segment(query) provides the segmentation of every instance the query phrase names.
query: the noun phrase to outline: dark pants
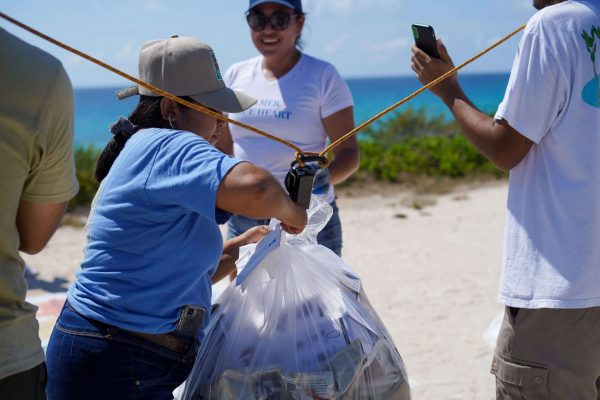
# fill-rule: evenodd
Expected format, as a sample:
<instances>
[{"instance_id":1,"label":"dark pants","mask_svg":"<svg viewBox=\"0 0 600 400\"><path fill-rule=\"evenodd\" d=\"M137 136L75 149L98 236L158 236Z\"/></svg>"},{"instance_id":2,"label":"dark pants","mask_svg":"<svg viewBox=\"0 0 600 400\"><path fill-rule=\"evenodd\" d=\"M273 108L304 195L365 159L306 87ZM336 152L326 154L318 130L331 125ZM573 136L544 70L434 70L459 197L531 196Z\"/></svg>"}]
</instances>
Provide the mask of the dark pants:
<instances>
[{"instance_id":1,"label":"dark pants","mask_svg":"<svg viewBox=\"0 0 600 400\"><path fill-rule=\"evenodd\" d=\"M49 400L91 400L150 399L148 400L172 399L172 393L187 377L193 367L198 347L196 343L186 354L178 353L131 335L121 329L80 316L67 302L60 315L49 342L46 357L48 368L48 383L46 392Z\"/></svg>"},{"instance_id":2,"label":"dark pants","mask_svg":"<svg viewBox=\"0 0 600 400\"><path fill-rule=\"evenodd\" d=\"M47 378L46 367L44 363L43 363L33 368L16 374L15 374L0 380L0 399L5 400L46 400L45 390Z\"/></svg>"}]
</instances>

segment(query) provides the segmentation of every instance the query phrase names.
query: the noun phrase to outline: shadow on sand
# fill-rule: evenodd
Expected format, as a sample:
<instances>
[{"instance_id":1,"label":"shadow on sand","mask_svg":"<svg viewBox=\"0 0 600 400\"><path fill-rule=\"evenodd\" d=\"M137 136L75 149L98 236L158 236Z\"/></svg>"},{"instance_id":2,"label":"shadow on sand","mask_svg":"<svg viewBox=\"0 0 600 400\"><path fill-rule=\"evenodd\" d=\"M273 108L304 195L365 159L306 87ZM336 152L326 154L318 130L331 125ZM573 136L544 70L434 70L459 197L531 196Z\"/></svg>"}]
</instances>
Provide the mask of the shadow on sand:
<instances>
[{"instance_id":1,"label":"shadow on sand","mask_svg":"<svg viewBox=\"0 0 600 400\"><path fill-rule=\"evenodd\" d=\"M28 286L28 290L41 289L47 292L52 293L64 292L68 290L69 286L69 281L65 279L55 277L53 281L49 281L40 279L35 275L30 273L26 273L26 278Z\"/></svg>"}]
</instances>

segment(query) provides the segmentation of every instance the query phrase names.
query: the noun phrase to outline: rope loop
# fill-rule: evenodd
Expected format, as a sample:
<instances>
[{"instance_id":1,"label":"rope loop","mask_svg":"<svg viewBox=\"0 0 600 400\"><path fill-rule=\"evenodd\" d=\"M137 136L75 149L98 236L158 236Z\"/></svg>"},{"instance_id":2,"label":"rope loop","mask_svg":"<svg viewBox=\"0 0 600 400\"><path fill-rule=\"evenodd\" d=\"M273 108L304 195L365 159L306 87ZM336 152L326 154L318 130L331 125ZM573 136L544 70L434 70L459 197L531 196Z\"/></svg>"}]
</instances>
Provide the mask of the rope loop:
<instances>
[{"instance_id":1,"label":"rope loop","mask_svg":"<svg viewBox=\"0 0 600 400\"><path fill-rule=\"evenodd\" d=\"M321 168L327 168L330 163L329 159L325 156L315 152L304 152L300 153L296 152L295 157L296 162L300 167L304 167L308 162L317 162Z\"/></svg>"}]
</instances>

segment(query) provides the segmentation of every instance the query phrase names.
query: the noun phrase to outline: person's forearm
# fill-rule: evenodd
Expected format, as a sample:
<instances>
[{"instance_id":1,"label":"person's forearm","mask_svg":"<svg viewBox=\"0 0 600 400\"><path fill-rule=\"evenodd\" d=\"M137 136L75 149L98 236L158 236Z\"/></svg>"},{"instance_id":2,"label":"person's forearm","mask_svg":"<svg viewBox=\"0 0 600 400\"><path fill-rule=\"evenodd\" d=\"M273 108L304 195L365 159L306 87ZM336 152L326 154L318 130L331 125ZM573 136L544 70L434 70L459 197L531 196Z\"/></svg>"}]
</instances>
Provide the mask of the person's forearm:
<instances>
[{"instance_id":1,"label":"person's forearm","mask_svg":"<svg viewBox=\"0 0 600 400\"><path fill-rule=\"evenodd\" d=\"M19 250L28 254L35 254L39 252L43 249L59 226L67 207L68 202L58 203L37 203L26 201L21 198L17 213L16 224L19 235Z\"/></svg>"},{"instance_id":2,"label":"person's forearm","mask_svg":"<svg viewBox=\"0 0 600 400\"><path fill-rule=\"evenodd\" d=\"M294 215L294 209L295 205L288 194L274 178L268 180L267 186L253 205L256 218L266 218L273 216L279 220L284 221L290 218Z\"/></svg>"},{"instance_id":3,"label":"person's forearm","mask_svg":"<svg viewBox=\"0 0 600 400\"><path fill-rule=\"evenodd\" d=\"M239 257L239 248L243 245L242 241L239 236L226 241L224 244L221 258L219 264L215 273L211 278L213 285L226 277L231 275L235 271L236 267L235 263Z\"/></svg>"},{"instance_id":4,"label":"person's forearm","mask_svg":"<svg viewBox=\"0 0 600 400\"><path fill-rule=\"evenodd\" d=\"M452 113L467 138L481 153L498 167L504 170L509 170L519 164L532 146L532 141L510 126L509 122L504 120L497 121L485 114L479 111L463 92L455 74L438 84L430 88L431 92L442 99ZM454 65L444 45L438 39L437 46L440 58L431 58L414 45L412 49L413 54L411 68L423 84L427 84L452 69Z\"/></svg>"},{"instance_id":5,"label":"person's forearm","mask_svg":"<svg viewBox=\"0 0 600 400\"><path fill-rule=\"evenodd\" d=\"M240 162L222 180L217 193L217 207L231 213L257 219L276 218L282 222L282 228L289 233L296 234L302 231L306 225L307 219L306 211L294 203L275 178L267 171L248 162Z\"/></svg>"},{"instance_id":6,"label":"person's forearm","mask_svg":"<svg viewBox=\"0 0 600 400\"><path fill-rule=\"evenodd\" d=\"M285 191L273 176L267 172L248 163L241 163L235 168L236 179L227 179L225 190L223 195L217 195L218 207L234 214L243 215L250 218L259 219L274 217L280 220L288 218L293 211L294 204Z\"/></svg>"},{"instance_id":7,"label":"person's forearm","mask_svg":"<svg viewBox=\"0 0 600 400\"><path fill-rule=\"evenodd\" d=\"M343 182L351 176L359 167L360 161L360 157L358 148L354 149L347 148L349 149L343 149L336 154L334 159L331 163L328 168L331 175L331 184L337 184Z\"/></svg>"},{"instance_id":8,"label":"person's forearm","mask_svg":"<svg viewBox=\"0 0 600 400\"><path fill-rule=\"evenodd\" d=\"M503 159L503 148L502 137L495 134L494 128L495 122L493 118L478 110L476 106L472 103L464 93L461 87L457 85L451 89L446 91L442 94L441 98L452 113L468 140L487 158L492 162L501 168L505 170Z\"/></svg>"}]
</instances>

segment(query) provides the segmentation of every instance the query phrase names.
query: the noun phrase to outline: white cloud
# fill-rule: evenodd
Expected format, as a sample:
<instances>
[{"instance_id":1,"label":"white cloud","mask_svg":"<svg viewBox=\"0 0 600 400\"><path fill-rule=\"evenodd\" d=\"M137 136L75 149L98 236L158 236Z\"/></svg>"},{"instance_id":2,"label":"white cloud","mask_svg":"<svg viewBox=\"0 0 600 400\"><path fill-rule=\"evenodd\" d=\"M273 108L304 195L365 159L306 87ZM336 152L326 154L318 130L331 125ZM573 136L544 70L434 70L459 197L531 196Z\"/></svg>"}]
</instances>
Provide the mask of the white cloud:
<instances>
[{"instance_id":1,"label":"white cloud","mask_svg":"<svg viewBox=\"0 0 600 400\"><path fill-rule=\"evenodd\" d=\"M500 7L507 7L516 11L533 11L532 2L531 0L496 0Z\"/></svg>"},{"instance_id":2,"label":"white cloud","mask_svg":"<svg viewBox=\"0 0 600 400\"><path fill-rule=\"evenodd\" d=\"M121 49L114 54L113 58L114 62L119 64L128 62L132 59L137 60L137 54L138 46L134 40L129 39Z\"/></svg>"},{"instance_id":3,"label":"white cloud","mask_svg":"<svg viewBox=\"0 0 600 400\"><path fill-rule=\"evenodd\" d=\"M379 8L384 9L388 12L391 10L401 8L403 4L403 0L304 0L303 7L306 12L317 15L346 16L354 14L368 9L371 10Z\"/></svg>"},{"instance_id":4,"label":"white cloud","mask_svg":"<svg viewBox=\"0 0 600 400\"><path fill-rule=\"evenodd\" d=\"M498 34L494 34L488 35L481 33L476 33L473 38L473 50L481 51L489 47L497 42L503 38L503 36Z\"/></svg>"},{"instance_id":5,"label":"white cloud","mask_svg":"<svg viewBox=\"0 0 600 400\"><path fill-rule=\"evenodd\" d=\"M369 46L373 51L378 52L386 52L395 51L405 47L410 41L405 37L398 38L392 39L386 41L375 43L371 43Z\"/></svg>"},{"instance_id":6,"label":"white cloud","mask_svg":"<svg viewBox=\"0 0 600 400\"><path fill-rule=\"evenodd\" d=\"M160 0L150 0L145 4L145 8L150 11L153 12L157 12L163 10Z\"/></svg>"},{"instance_id":7,"label":"white cloud","mask_svg":"<svg viewBox=\"0 0 600 400\"><path fill-rule=\"evenodd\" d=\"M332 11L334 15L350 15L355 7L356 9L356 4L351 0L336 0L330 3L329 2L329 7L331 11ZM320 4L328 5L325 2Z\"/></svg>"},{"instance_id":8,"label":"white cloud","mask_svg":"<svg viewBox=\"0 0 600 400\"><path fill-rule=\"evenodd\" d=\"M84 62L84 61L87 62L85 59L75 54L69 53L64 60L65 67L68 68L77 68L81 66Z\"/></svg>"},{"instance_id":9,"label":"white cloud","mask_svg":"<svg viewBox=\"0 0 600 400\"><path fill-rule=\"evenodd\" d=\"M331 54L338 53L345 45L349 37L349 34L344 34L330 41L327 45L325 49L327 53Z\"/></svg>"}]
</instances>

